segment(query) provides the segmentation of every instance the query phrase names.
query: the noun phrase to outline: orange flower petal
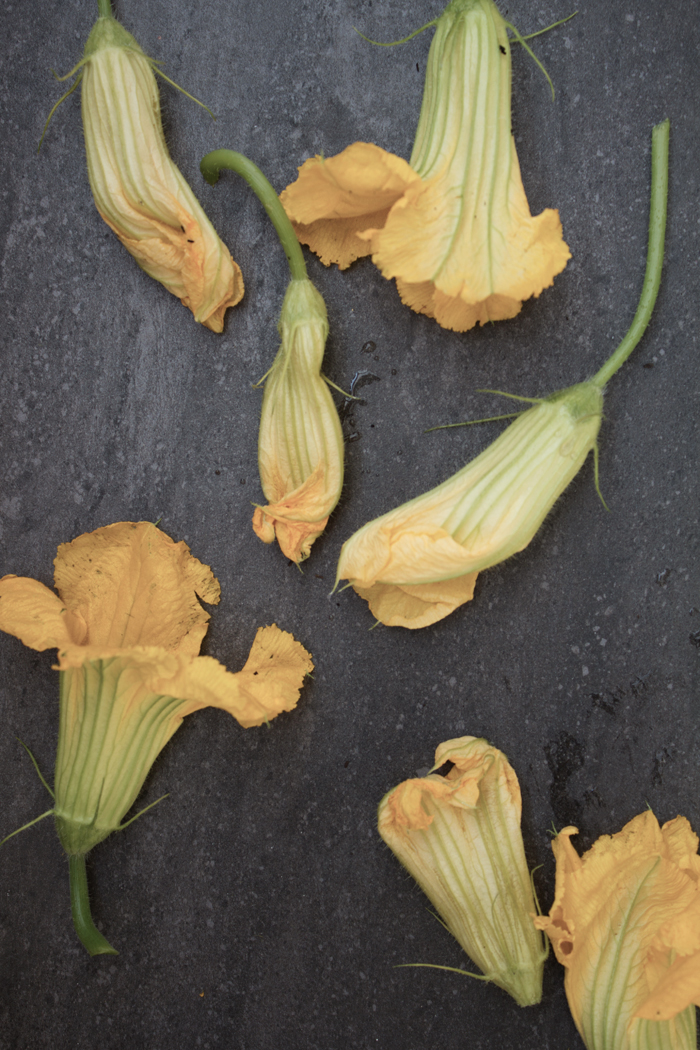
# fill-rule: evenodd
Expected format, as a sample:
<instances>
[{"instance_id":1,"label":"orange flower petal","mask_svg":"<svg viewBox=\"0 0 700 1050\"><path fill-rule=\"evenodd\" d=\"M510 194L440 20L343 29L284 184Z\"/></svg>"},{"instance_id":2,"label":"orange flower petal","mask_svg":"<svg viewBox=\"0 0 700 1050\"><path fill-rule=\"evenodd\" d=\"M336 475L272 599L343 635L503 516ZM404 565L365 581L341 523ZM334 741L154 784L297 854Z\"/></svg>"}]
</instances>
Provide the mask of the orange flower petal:
<instances>
[{"instance_id":1,"label":"orange flower petal","mask_svg":"<svg viewBox=\"0 0 700 1050\"><path fill-rule=\"evenodd\" d=\"M391 206L401 197L406 186L418 178L406 161L372 144L359 142L353 144L336 156L326 159L318 156L308 160L300 167L298 180L286 188L279 197L301 240L318 254L326 265L336 261L342 270L355 259L371 252L371 244L362 243L357 234L371 227L382 227Z\"/></svg>"},{"instance_id":2,"label":"orange flower petal","mask_svg":"<svg viewBox=\"0 0 700 1050\"><path fill-rule=\"evenodd\" d=\"M70 644L80 644L88 631L80 613L70 611L57 595L41 583L33 579L8 575L0 579L0 630L18 637L25 645L38 651Z\"/></svg>"},{"instance_id":3,"label":"orange flower petal","mask_svg":"<svg viewBox=\"0 0 700 1050\"><path fill-rule=\"evenodd\" d=\"M66 607L82 616L88 627L85 645L121 648L136 646L156 646L190 655L197 655L210 618L196 598L215 604L220 599L220 587L210 569L192 556L185 542L176 543L150 523L121 522L99 529L60 546L54 563L56 586Z\"/></svg>"},{"instance_id":4,"label":"orange flower petal","mask_svg":"<svg viewBox=\"0 0 700 1050\"><path fill-rule=\"evenodd\" d=\"M388 626L399 626L415 629L430 625L442 619L461 605L472 599L478 573L472 573L444 581L419 585L397 585L376 583L368 587L352 584L356 593L368 602L371 612L379 621Z\"/></svg>"}]
</instances>

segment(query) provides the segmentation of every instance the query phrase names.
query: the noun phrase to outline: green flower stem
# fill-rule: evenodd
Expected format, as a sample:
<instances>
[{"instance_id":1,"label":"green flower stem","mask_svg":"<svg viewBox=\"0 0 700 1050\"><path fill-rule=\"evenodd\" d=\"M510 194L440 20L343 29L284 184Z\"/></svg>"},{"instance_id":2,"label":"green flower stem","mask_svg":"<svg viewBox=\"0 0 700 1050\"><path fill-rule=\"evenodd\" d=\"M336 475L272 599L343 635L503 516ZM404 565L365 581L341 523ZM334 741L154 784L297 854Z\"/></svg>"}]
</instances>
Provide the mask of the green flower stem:
<instances>
[{"instance_id":1,"label":"green flower stem","mask_svg":"<svg viewBox=\"0 0 700 1050\"><path fill-rule=\"evenodd\" d=\"M647 328L656 300L660 284L663 264L668 192L668 161L670 121L667 119L654 127L652 133L652 169L648 251L645 278L639 303L630 328L616 350L591 381L601 389L618 370L631 354Z\"/></svg>"},{"instance_id":2,"label":"green flower stem","mask_svg":"<svg viewBox=\"0 0 700 1050\"><path fill-rule=\"evenodd\" d=\"M69 857L71 904L73 921L75 929L81 942L91 956L103 954L114 955L119 954L109 943L96 928L92 919L90 907L86 873L85 854L74 854Z\"/></svg>"},{"instance_id":3,"label":"green flower stem","mask_svg":"<svg viewBox=\"0 0 700 1050\"><path fill-rule=\"evenodd\" d=\"M113 18L111 7L111 0L98 0L98 6L99 16L102 17Z\"/></svg>"},{"instance_id":4,"label":"green flower stem","mask_svg":"<svg viewBox=\"0 0 700 1050\"><path fill-rule=\"evenodd\" d=\"M206 181L213 185L217 183L221 168L230 169L243 177L259 198L275 228L288 260L292 279L297 280L304 280L308 279L304 258L298 239L273 187L257 166L245 156L232 150L222 149L208 153L201 161L200 170Z\"/></svg>"}]
</instances>

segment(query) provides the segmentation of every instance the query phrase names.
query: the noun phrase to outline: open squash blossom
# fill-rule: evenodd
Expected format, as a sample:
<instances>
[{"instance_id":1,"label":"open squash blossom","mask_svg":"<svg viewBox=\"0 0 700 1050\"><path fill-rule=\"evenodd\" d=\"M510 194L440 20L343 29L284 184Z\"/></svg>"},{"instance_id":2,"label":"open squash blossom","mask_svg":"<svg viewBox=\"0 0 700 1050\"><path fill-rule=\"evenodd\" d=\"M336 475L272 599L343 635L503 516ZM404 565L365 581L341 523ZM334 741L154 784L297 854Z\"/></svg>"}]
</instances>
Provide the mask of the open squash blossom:
<instances>
[{"instance_id":1,"label":"open squash blossom","mask_svg":"<svg viewBox=\"0 0 700 1050\"><path fill-rule=\"evenodd\" d=\"M555 502L574 477L595 444L601 420L602 392L593 382L579 384L539 402L516 419L483 453L443 484L366 524L343 545L337 567L337 580L348 579L358 594L368 601L372 613L385 625L418 628L438 621L472 598L478 572L498 563L527 547Z\"/></svg>"},{"instance_id":2,"label":"open squash blossom","mask_svg":"<svg viewBox=\"0 0 700 1050\"><path fill-rule=\"evenodd\" d=\"M536 909L521 833L521 795L517 777L504 755L485 740L469 736L443 742L435 752L435 767L429 776L405 781L384 797L379 807L378 832L432 901L450 931L487 978L512 995L521 1006L533 1005L541 1000L543 964L546 954L541 936L533 927L532 917ZM445 775L435 772L446 764L450 766Z\"/></svg>"},{"instance_id":3,"label":"open squash blossom","mask_svg":"<svg viewBox=\"0 0 700 1050\"><path fill-rule=\"evenodd\" d=\"M269 505L256 508L253 520L254 532L267 544L276 538L283 553L297 563L307 558L314 540L324 531L330 514L339 500L343 482L344 445L339 417L326 382L320 374L328 330L326 307L320 294L308 279L290 281L283 304L279 324L282 343L266 381L259 433L258 454L261 483Z\"/></svg>"},{"instance_id":4,"label":"open squash blossom","mask_svg":"<svg viewBox=\"0 0 700 1050\"><path fill-rule=\"evenodd\" d=\"M57 594L36 580L9 575L0 579L0 628L38 651L56 647L60 674L60 722L55 774L55 819L60 840L69 857L83 858L86 852L120 827L121 821L134 802L155 759L187 714L208 706L226 709L243 727L257 726L296 706L304 676L314 668L309 654L292 636L274 626L259 628L245 667L234 675L212 657L198 655L210 618L197 599L218 604L221 589L210 569L192 556L185 542L175 543L153 524L122 522L99 529L60 546L54 563Z\"/></svg>"},{"instance_id":5,"label":"open squash blossom","mask_svg":"<svg viewBox=\"0 0 700 1050\"><path fill-rule=\"evenodd\" d=\"M452 0L439 19L429 54L423 103L410 163L372 144L357 142L329 160L317 156L302 164L297 181L284 191L281 198L299 236L327 265L336 261L341 269L368 253L386 278L395 278L402 301L450 330L465 331L480 323L515 317L524 301L550 285L570 257L557 211L549 208L533 219L524 191L511 128L511 57L506 25L492 0Z\"/></svg>"},{"instance_id":6,"label":"open squash blossom","mask_svg":"<svg viewBox=\"0 0 700 1050\"><path fill-rule=\"evenodd\" d=\"M537 928L547 931L558 960L566 968L565 989L574 1020L587 1050L696 1050L695 1006L700 1004L700 862L697 836L681 815L660 827L654 814L649 810L630 821L619 833L602 837L580 858L569 840L579 829L566 826L552 842L556 863L556 896L549 915L535 918Z\"/></svg>"},{"instance_id":7,"label":"open squash blossom","mask_svg":"<svg viewBox=\"0 0 700 1050\"><path fill-rule=\"evenodd\" d=\"M184 177L170 158L162 129L159 94L151 62L134 39L112 16L99 17L85 45L82 79L82 110L89 179L98 212L145 271L161 283L190 309L196 320L215 332L222 332L225 310L239 301L244 291L241 271L218 236Z\"/></svg>"}]
</instances>

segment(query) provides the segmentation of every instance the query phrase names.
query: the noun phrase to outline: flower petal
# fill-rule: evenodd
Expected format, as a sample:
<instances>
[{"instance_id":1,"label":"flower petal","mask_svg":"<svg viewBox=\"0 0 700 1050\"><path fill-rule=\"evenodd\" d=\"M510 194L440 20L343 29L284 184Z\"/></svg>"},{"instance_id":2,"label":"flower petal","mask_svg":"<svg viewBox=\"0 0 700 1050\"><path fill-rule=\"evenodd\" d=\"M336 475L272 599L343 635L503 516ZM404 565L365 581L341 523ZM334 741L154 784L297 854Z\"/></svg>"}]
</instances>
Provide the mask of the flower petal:
<instances>
[{"instance_id":1,"label":"flower petal","mask_svg":"<svg viewBox=\"0 0 700 1050\"><path fill-rule=\"evenodd\" d=\"M472 599L478 573L472 573L444 581L419 585L392 585L378 582L368 587L353 583L355 592L368 602L371 611L378 620L388 626L400 626L412 629L424 627L441 620L461 605Z\"/></svg>"},{"instance_id":2,"label":"flower petal","mask_svg":"<svg viewBox=\"0 0 700 1050\"><path fill-rule=\"evenodd\" d=\"M314 670L310 653L291 635L272 625L258 630L246 664L240 672L231 673L213 657L192 657L180 651L172 652L153 646L124 649L101 646L68 646L59 650L57 670L67 670L100 660L117 660L124 668L125 681L133 681L140 689L154 694L176 698L184 702L175 709L176 727L183 718L195 711L210 706L225 709L245 727L259 725L296 706L305 675Z\"/></svg>"},{"instance_id":3,"label":"flower petal","mask_svg":"<svg viewBox=\"0 0 700 1050\"><path fill-rule=\"evenodd\" d=\"M300 240L318 254L326 265L336 261L343 270L356 258L369 254L372 249L370 243L363 243L356 235L364 230L383 226L388 210L402 195L406 186L419 178L405 161L373 144L359 142L353 144L336 156L326 159L318 156L308 160L300 167L298 180L286 188L280 198Z\"/></svg>"},{"instance_id":4,"label":"flower petal","mask_svg":"<svg viewBox=\"0 0 700 1050\"><path fill-rule=\"evenodd\" d=\"M184 542L176 543L150 523L121 522L99 529L60 546L54 563L56 586L66 607L81 615L88 627L85 645L119 648L135 646L155 646L193 656L197 654L208 625L209 617L196 598L215 604L219 601L220 588L210 568L193 557Z\"/></svg>"},{"instance_id":5,"label":"flower petal","mask_svg":"<svg viewBox=\"0 0 700 1050\"><path fill-rule=\"evenodd\" d=\"M258 629L249 657L243 669L237 673L228 672L224 666L211 657L198 657L182 667L174 679L150 680L151 687L191 701L190 705L183 711L183 716L208 705L229 711L243 727L257 726L296 706L305 675L312 671L313 665L310 654L290 634L273 626Z\"/></svg>"},{"instance_id":6,"label":"flower petal","mask_svg":"<svg viewBox=\"0 0 700 1050\"><path fill-rule=\"evenodd\" d=\"M25 645L38 651L70 644L80 644L88 631L80 613L70 611L57 595L35 579L7 575L0 579L0 629L20 639Z\"/></svg>"}]
</instances>

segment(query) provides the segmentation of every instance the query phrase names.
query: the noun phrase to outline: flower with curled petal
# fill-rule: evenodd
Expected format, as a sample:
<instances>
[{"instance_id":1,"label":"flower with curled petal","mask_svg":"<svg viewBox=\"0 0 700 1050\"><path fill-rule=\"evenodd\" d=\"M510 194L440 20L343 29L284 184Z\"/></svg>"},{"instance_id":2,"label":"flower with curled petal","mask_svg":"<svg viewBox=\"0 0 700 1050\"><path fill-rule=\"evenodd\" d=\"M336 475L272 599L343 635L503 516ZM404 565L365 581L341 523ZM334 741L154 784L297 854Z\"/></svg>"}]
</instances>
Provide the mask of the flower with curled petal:
<instances>
[{"instance_id":1,"label":"flower with curled petal","mask_svg":"<svg viewBox=\"0 0 700 1050\"><path fill-rule=\"evenodd\" d=\"M635 817L613 836L604 835L580 858L570 841L578 828L564 827L552 843L556 861L555 900L548 916L537 917L534 924L548 934L559 962L565 967L565 990L574 1021L588 1050L696 1050L695 1006L700 1004L700 861L697 836L684 816L679 816L660 827L655 815L650 810Z\"/></svg>"},{"instance_id":2,"label":"flower with curled petal","mask_svg":"<svg viewBox=\"0 0 700 1050\"><path fill-rule=\"evenodd\" d=\"M211 705L230 712L244 728L259 725L296 706L304 676L314 668L309 653L289 634L274 626L259 628L245 667L234 675L212 657L198 655L210 618L197 599L216 604L220 598L220 587L210 568L192 556L185 542L176 543L151 523L120 522L60 545L54 565L57 594L36 580L9 575L0 579L0 628L38 651L56 647L60 677L60 717L53 812L62 846L79 868L87 851L122 826L121 821L134 802L157 755L189 713Z\"/></svg>"},{"instance_id":3,"label":"flower with curled petal","mask_svg":"<svg viewBox=\"0 0 700 1050\"><path fill-rule=\"evenodd\" d=\"M557 211L549 208L536 217L530 215L511 129L511 57L506 25L492 0L452 0L439 19L429 55L423 104L410 163L370 143L358 142L328 160L318 156L303 163L297 180L280 196L300 240L318 254L326 265L335 262L343 269L358 257L369 254L386 278L395 278L403 302L449 329L462 332L478 324L515 317L524 301L548 287L570 258Z\"/></svg>"},{"instance_id":4,"label":"flower with curled petal","mask_svg":"<svg viewBox=\"0 0 700 1050\"><path fill-rule=\"evenodd\" d=\"M380 835L434 904L451 933L483 972L485 978L507 991L522 1006L537 1004L541 999L543 962L546 955L541 938L532 925L535 903L521 835L521 795L517 778L505 755L484 740L468 736L443 742L435 752L435 767L429 776L406 781L387 794L379 805L378 826ZM437 771L448 764L445 776Z\"/></svg>"}]
</instances>

